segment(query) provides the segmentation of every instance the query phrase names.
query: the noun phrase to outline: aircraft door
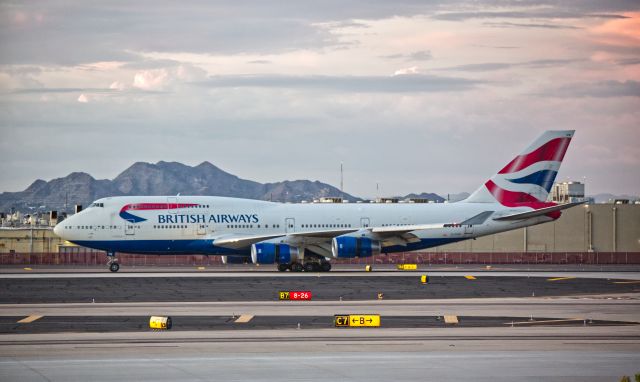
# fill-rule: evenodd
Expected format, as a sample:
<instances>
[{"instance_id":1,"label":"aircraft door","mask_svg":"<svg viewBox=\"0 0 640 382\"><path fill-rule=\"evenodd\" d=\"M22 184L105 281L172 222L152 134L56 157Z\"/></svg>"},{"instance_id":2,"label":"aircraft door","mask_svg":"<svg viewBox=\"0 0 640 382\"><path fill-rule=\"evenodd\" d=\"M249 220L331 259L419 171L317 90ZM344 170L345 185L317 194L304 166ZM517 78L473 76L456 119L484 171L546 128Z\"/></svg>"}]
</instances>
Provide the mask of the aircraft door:
<instances>
[{"instance_id":1,"label":"aircraft door","mask_svg":"<svg viewBox=\"0 0 640 382\"><path fill-rule=\"evenodd\" d=\"M175 215L178 214L179 210L178 206L178 197L167 197L168 211L170 213Z\"/></svg>"},{"instance_id":2,"label":"aircraft door","mask_svg":"<svg viewBox=\"0 0 640 382\"><path fill-rule=\"evenodd\" d=\"M465 225L464 228L464 234L471 235L469 234L473 234L474 230L473 229L473 225Z\"/></svg>"},{"instance_id":3,"label":"aircraft door","mask_svg":"<svg viewBox=\"0 0 640 382\"><path fill-rule=\"evenodd\" d=\"M370 219L368 218L363 218L365 217L361 218L361 227L364 228L368 228L370 225Z\"/></svg>"},{"instance_id":4,"label":"aircraft door","mask_svg":"<svg viewBox=\"0 0 640 382\"><path fill-rule=\"evenodd\" d=\"M295 232L295 219L293 218L286 218L285 221L285 232L288 233Z\"/></svg>"},{"instance_id":5,"label":"aircraft door","mask_svg":"<svg viewBox=\"0 0 640 382\"><path fill-rule=\"evenodd\" d=\"M205 235L206 233L206 225L202 223L198 223L196 229L196 234L199 235Z\"/></svg>"}]
</instances>

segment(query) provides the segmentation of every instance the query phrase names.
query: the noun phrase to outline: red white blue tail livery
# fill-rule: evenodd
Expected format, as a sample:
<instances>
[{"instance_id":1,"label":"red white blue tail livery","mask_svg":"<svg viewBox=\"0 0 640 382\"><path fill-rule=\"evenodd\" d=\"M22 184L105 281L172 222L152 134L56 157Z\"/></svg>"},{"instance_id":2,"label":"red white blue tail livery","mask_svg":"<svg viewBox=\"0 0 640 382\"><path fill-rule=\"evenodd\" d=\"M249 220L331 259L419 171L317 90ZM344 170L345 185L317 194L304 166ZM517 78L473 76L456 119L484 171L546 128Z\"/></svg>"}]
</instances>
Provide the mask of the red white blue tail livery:
<instances>
[{"instance_id":1,"label":"red white blue tail livery","mask_svg":"<svg viewBox=\"0 0 640 382\"><path fill-rule=\"evenodd\" d=\"M565 154L575 131L568 130L566 131L547 131L538 138L519 155L512 160L469 197L466 202L500 203L501 205L509 207L528 206L535 208L546 202L549 193L556 177Z\"/></svg>"}]
</instances>

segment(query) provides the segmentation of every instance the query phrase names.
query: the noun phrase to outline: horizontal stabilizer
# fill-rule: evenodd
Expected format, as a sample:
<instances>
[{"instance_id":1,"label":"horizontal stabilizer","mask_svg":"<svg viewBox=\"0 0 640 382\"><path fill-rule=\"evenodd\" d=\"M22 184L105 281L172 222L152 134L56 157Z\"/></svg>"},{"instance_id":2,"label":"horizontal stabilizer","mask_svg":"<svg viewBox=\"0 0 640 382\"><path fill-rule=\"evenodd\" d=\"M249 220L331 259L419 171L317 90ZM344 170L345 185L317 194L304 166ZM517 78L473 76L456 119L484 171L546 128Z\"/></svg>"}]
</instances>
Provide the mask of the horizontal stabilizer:
<instances>
[{"instance_id":1,"label":"horizontal stabilizer","mask_svg":"<svg viewBox=\"0 0 640 382\"><path fill-rule=\"evenodd\" d=\"M524 212L493 218L493 220L500 221L517 220L521 220L539 216L545 215L549 213L566 209L585 203L584 200L580 202L576 202L556 205L555 206L547 207L531 211Z\"/></svg>"},{"instance_id":2,"label":"horizontal stabilizer","mask_svg":"<svg viewBox=\"0 0 640 382\"><path fill-rule=\"evenodd\" d=\"M460 224L465 225L479 225L484 223L488 217L492 215L495 211L485 211L468 219L460 223Z\"/></svg>"}]
</instances>

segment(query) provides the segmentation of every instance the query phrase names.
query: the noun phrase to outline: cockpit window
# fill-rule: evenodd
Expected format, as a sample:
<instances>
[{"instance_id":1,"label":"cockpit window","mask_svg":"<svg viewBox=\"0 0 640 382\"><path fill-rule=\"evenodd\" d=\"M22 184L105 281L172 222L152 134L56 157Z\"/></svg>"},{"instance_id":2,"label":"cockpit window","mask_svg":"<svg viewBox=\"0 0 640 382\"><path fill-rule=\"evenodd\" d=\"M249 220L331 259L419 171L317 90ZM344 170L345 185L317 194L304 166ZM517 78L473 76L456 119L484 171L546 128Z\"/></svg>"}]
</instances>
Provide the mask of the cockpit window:
<instances>
[{"instance_id":1,"label":"cockpit window","mask_svg":"<svg viewBox=\"0 0 640 382\"><path fill-rule=\"evenodd\" d=\"M92 203L89 207L89 208L94 207L99 207L103 208L104 206L104 204L102 203L97 203L96 202Z\"/></svg>"}]
</instances>

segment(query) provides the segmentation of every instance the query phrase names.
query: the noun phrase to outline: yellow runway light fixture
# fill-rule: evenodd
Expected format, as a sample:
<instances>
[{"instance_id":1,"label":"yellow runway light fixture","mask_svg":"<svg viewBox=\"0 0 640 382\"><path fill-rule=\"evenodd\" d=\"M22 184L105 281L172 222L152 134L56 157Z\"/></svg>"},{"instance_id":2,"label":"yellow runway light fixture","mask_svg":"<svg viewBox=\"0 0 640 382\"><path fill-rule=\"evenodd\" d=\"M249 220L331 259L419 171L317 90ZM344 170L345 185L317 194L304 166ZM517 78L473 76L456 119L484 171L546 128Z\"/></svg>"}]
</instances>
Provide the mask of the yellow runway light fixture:
<instances>
[{"instance_id":1,"label":"yellow runway light fixture","mask_svg":"<svg viewBox=\"0 0 640 382\"><path fill-rule=\"evenodd\" d=\"M149 322L149 326L151 329L166 330L170 330L172 327L172 322L171 317L165 316L151 316Z\"/></svg>"}]
</instances>

